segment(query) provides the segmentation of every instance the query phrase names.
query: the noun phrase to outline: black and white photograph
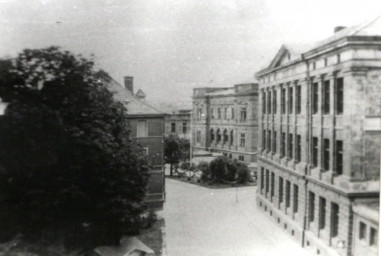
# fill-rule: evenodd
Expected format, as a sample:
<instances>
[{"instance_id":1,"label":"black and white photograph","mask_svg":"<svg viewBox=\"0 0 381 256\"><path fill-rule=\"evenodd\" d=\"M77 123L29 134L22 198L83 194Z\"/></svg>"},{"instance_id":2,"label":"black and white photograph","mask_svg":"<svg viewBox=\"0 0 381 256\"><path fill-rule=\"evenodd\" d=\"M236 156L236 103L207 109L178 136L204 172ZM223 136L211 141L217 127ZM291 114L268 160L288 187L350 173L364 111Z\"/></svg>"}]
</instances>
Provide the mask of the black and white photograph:
<instances>
[{"instance_id":1,"label":"black and white photograph","mask_svg":"<svg viewBox=\"0 0 381 256\"><path fill-rule=\"evenodd\" d=\"M381 159L381 0L316 0L0 0L0 256L359 256L379 256L379 211Z\"/></svg>"}]
</instances>

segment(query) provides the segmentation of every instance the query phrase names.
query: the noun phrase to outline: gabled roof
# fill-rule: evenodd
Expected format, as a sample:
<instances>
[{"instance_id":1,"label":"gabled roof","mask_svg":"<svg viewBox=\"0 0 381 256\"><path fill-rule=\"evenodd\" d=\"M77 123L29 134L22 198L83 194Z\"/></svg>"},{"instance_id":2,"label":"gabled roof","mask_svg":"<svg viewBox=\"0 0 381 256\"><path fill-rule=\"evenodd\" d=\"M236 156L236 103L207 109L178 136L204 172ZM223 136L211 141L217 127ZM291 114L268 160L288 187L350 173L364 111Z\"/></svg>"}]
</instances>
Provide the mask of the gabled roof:
<instances>
[{"instance_id":1,"label":"gabled roof","mask_svg":"<svg viewBox=\"0 0 381 256\"><path fill-rule=\"evenodd\" d=\"M101 80L105 83L108 88L114 95L115 99L121 102L125 105L127 109L128 115L143 115L147 114L151 115L153 114L160 115L164 114L164 113L153 107L145 101L143 101L136 96L130 91L121 85L105 72L101 70L98 75Z\"/></svg>"}]
</instances>

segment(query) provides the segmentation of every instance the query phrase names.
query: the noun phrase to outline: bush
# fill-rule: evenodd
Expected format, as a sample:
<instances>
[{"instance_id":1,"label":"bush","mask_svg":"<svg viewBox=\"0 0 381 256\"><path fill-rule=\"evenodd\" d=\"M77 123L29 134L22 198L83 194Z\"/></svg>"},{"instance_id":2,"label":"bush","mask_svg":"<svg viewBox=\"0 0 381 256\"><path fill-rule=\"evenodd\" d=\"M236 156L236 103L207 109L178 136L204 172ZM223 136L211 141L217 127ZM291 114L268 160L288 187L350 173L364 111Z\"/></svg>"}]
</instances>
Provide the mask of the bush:
<instances>
[{"instance_id":1,"label":"bush","mask_svg":"<svg viewBox=\"0 0 381 256\"><path fill-rule=\"evenodd\" d=\"M180 165L180 169L185 170L190 170L190 166L191 167L189 162L182 162Z\"/></svg>"},{"instance_id":2,"label":"bush","mask_svg":"<svg viewBox=\"0 0 381 256\"><path fill-rule=\"evenodd\" d=\"M250 176L250 171L246 164L244 163L238 163L238 170L237 168L238 177L237 181L242 184L250 181L251 177Z\"/></svg>"},{"instance_id":3,"label":"bush","mask_svg":"<svg viewBox=\"0 0 381 256\"><path fill-rule=\"evenodd\" d=\"M204 182L208 181L210 178L211 173L210 172L209 164L205 161L202 161L198 164L197 169L198 169L202 172L201 179Z\"/></svg>"},{"instance_id":4,"label":"bush","mask_svg":"<svg viewBox=\"0 0 381 256\"><path fill-rule=\"evenodd\" d=\"M228 161L226 157L224 156L220 156L210 162L210 168L212 179L213 179L217 182L219 182L226 177L228 171L227 170L227 165Z\"/></svg>"}]
</instances>

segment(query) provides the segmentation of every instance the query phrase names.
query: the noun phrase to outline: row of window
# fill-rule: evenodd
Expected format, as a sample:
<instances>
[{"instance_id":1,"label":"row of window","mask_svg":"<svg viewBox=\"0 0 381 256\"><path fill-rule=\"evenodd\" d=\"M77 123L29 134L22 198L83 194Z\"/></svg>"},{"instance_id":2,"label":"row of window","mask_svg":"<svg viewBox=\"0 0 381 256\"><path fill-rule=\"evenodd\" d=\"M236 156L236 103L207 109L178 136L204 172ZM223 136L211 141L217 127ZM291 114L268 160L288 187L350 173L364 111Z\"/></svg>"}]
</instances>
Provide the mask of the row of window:
<instances>
[{"instance_id":1,"label":"row of window","mask_svg":"<svg viewBox=\"0 0 381 256\"><path fill-rule=\"evenodd\" d=\"M228 129L224 129L223 134L221 134L221 130L219 129L216 130L216 135L215 133L213 127L210 131L210 139L213 144L213 142L220 143L222 140L222 144L229 143L229 145L233 145L234 139L234 133L232 129L230 132L230 136L227 130ZM240 133L240 147L245 147L246 137L245 133ZM229 141L229 136L230 138L230 140Z\"/></svg>"},{"instance_id":2,"label":"row of window","mask_svg":"<svg viewBox=\"0 0 381 256\"><path fill-rule=\"evenodd\" d=\"M287 148L287 158L294 159L297 163L301 161L301 153L302 149L301 144L301 135L296 135L295 139L292 133L287 134L284 132L281 133L280 144L280 148L279 152L278 152L277 147L277 132L275 131L271 132L271 131L262 130L262 149L266 150L273 153L278 153L282 157L286 157L286 146ZM336 140L334 150L335 164L334 169L337 175L341 175L343 171L343 140ZM330 168L330 139L324 138L322 142L323 150L321 156L321 165L323 170L328 171ZM319 166L318 160L319 152L319 137L312 137L312 163L315 167ZM295 153L294 150L294 143L295 145Z\"/></svg>"},{"instance_id":3,"label":"row of window","mask_svg":"<svg viewBox=\"0 0 381 256\"><path fill-rule=\"evenodd\" d=\"M182 131L183 133L187 133L187 129L188 131L187 126L188 126L187 123L183 123L182 126ZM171 123L171 133L176 133L176 123Z\"/></svg>"},{"instance_id":4,"label":"row of window","mask_svg":"<svg viewBox=\"0 0 381 256\"><path fill-rule=\"evenodd\" d=\"M214 119L221 120L229 120L228 112L228 108L226 107L222 109L221 108L217 108L217 112L215 116L215 112L214 108L211 108L211 112L210 115L212 120L216 120ZM245 121L247 118L247 111L246 107L241 107L240 109L239 116L239 120L241 121ZM202 120L204 116L202 108L198 108L197 111L197 120ZM235 110L234 108L230 108L230 119L233 120L235 119ZM223 110L223 114L222 116L222 112Z\"/></svg>"},{"instance_id":5,"label":"row of window","mask_svg":"<svg viewBox=\"0 0 381 256\"><path fill-rule=\"evenodd\" d=\"M238 160L241 161L245 161L244 155L238 155ZM232 155L230 152L229 157L229 159L232 159ZM228 154L225 152L222 154L225 155L227 158Z\"/></svg>"},{"instance_id":6,"label":"row of window","mask_svg":"<svg viewBox=\"0 0 381 256\"><path fill-rule=\"evenodd\" d=\"M366 240L369 239L368 241L370 246L377 246L377 240L378 242L377 233L378 233L376 229L374 227L370 227L369 232L369 238L368 238L367 237L367 225L363 222L360 221L359 224L359 229L358 236L359 234L359 239L365 242Z\"/></svg>"},{"instance_id":7,"label":"row of window","mask_svg":"<svg viewBox=\"0 0 381 256\"><path fill-rule=\"evenodd\" d=\"M319 100L321 100L322 114L330 114L331 110L331 104L330 97L331 93L334 93L335 97L334 102L336 114L342 114L344 109L344 82L343 78L336 78L335 80L334 89L336 92L331 92L331 80L326 80L321 83L316 82L312 84L311 100L312 100L311 106L312 114L317 114L319 106ZM295 102L295 108L296 114L301 114L302 106L302 89L301 85L295 85L296 90L295 101L294 98L294 87L290 86L286 88L282 87L280 91L282 96L280 98L281 102L280 107L281 114L293 114L294 108L294 100ZM262 114L277 114L277 89L265 91L262 92ZM321 99L318 99L320 95Z\"/></svg>"}]
</instances>

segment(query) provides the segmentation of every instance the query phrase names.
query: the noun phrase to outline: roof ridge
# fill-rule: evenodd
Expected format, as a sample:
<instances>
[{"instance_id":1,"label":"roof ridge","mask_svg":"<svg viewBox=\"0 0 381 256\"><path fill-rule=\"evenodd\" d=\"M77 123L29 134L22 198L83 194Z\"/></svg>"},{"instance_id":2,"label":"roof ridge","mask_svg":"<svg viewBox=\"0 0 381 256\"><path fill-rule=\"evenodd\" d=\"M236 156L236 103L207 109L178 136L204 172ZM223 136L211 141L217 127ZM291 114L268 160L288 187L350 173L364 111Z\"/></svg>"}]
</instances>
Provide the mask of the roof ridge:
<instances>
[{"instance_id":1,"label":"roof ridge","mask_svg":"<svg viewBox=\"0 0 381 256\"><path fill-rule=\"evenodd\" d=\"M373 19L372 20L363 22L363 24L360 24L358 28L356 29L351 33L348 35L355 35L360 31L365 28L371 25L376 22L380 17L381 19L381 15Z\"/></svg>"}]
</instances>

